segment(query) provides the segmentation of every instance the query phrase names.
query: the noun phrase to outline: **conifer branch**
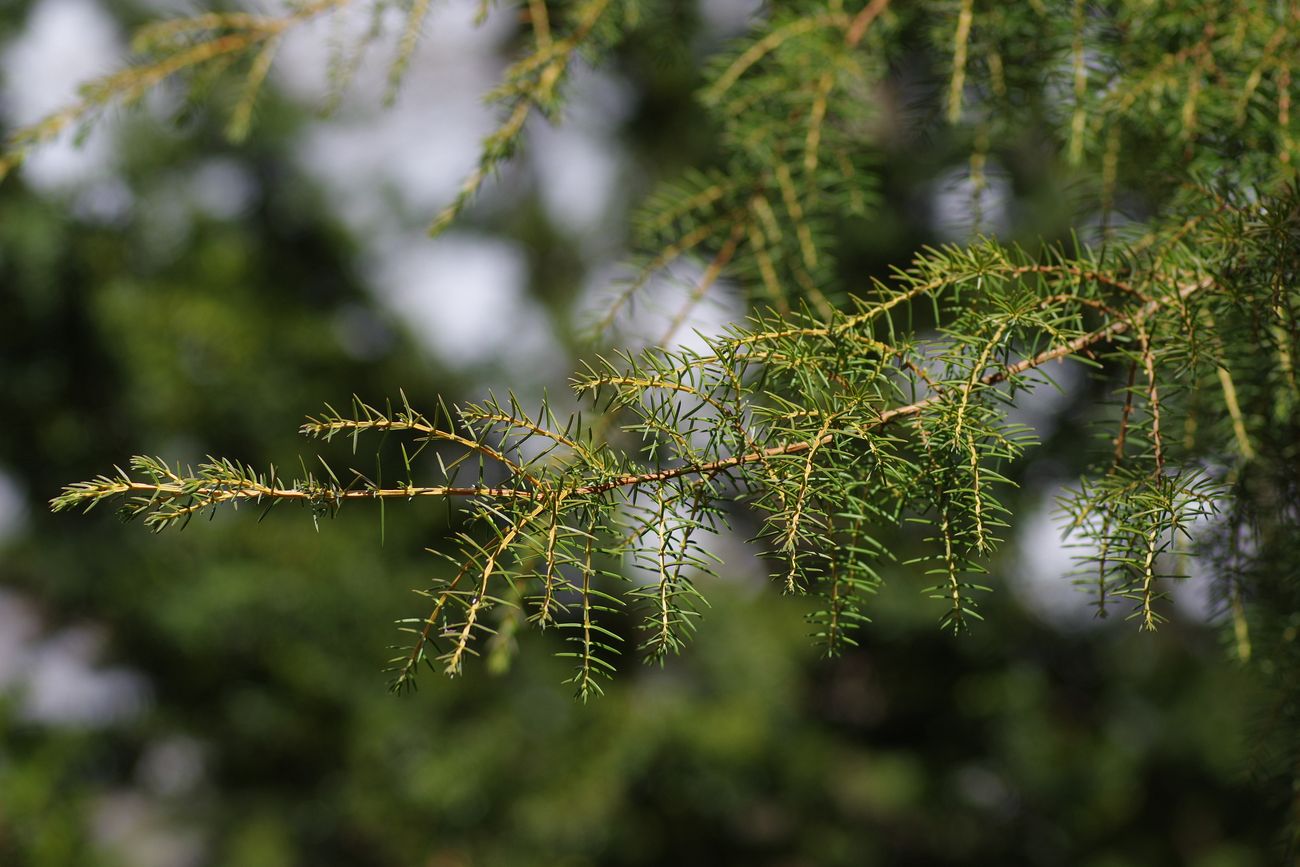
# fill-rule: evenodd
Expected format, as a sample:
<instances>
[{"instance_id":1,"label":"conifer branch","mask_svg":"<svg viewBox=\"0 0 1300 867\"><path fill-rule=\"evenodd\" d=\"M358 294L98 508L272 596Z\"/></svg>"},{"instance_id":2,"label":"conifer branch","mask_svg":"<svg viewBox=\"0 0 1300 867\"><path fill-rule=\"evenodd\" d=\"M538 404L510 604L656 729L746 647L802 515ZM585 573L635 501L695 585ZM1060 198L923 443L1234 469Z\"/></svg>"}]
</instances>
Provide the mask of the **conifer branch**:
<instances>
[{"instance_id":1,"label":"conifer branch","mask_svg":"<svg viewBox=\"0 0 1300 867\"><path fill-rule=\"evenodd\" d=\"M809 621L828 653L850 645L892 549L872 534L907 519L925 526L923 562L946 629L961 630L979 617L980 579L1006 525L1003 472L1034 440L1006 409L1049 376L1049 363L1071 358L1111 376L1098 465L1062 498L1073 540L1084 547L1079 576L1102 616L1122 602L1143 630L1160 623L1173 556L1223 509L1237 527L1242 478L1278 454L1270 424L1288 425L1300 399L1293 362L1300 350L1293 282L1300 194L1275 182L1293 159L1291 72L1300 58L1296 11L1274 4L1241 4L1231 34L1214 21L1188 28L1135 2L1096 7L1074 0L993 10L958 0L955 19L927 22L925 10L877 0L803 0L774 7L770 16L707 67L702 98L719 130L716 164L660 186L634 222L635 269L596 326L603 334L665 270L690 257L699 273L652 350L594 359L572 383L580 404L597 412L594 424L544 399L534 414L512 396L418 414L405 399L381 409L356 400L349 414L327 408L300 428L326 451L332 441L400 433L405 484L317 469L292 479L213 457L191 468L139 456L129 468L66 487L51 503L57 511L115 500L154 531L240 504L302 503L319 519L350 501L429 498L457 501L449 568L432 579L430 615L401 623L408 646L394 658L395 688L410 688L421 662L457 675L486 639L494 661L524 621L560 630L579 695L596 696L628 644L612 618L635 613L640 655L657 663L689 642L706 605L700 584L714 566L705 540L740 507L752 513L780 584L819 599ZM953 164L981 196L1013 130L1040 129L1097 192L1103 244L1031 254L993 240L923 250L910 267L855 294L840 285L838 226L875 206L877 130L898 119L886 103L894 82L888 37L905 33L937 67L951 61L951 78L927 99L971 151ZM432 229L445 228L519 148L533 112L556 119L577 57L597 60L634 33L639 0L520 1L524 48L491 97L502 105L501 125L484 141L477 166ZM285 31L304 19L341 9L349 0L316 0L277 18L236 13L193 16L142 31L144 62L89 89L83 102L16 136L0 174L28 149L118 99L130 101L174 74L247 61L228 132L244 135ZM1196 187L1150 195L1151 222L1132 244L1108 221L1127 188L1132 143L1152 150L1151 176L1240 178L1253 193L1224 195ZM693 310L724 280L770 309L692 349L669 348ZM391 74L394 87L408 66L431 3L411 0ZM1239 656L1261 653L1245 629L1244 583L1232 598ZM1028 110L1064 95L1062 111Z\"/></svg>"},{"instance_id":2,"label":"conifer branch","mask_svg":"<svg viewBox=\"0 0 1300 867\"><path fill-rule=\"evenodd\" d=\"M393 488L332 486L313 481L286 487L260 481L252 472L240 469L222 477L221 470L235 465L215 461L203 466L199 474L168 471L165 479L146 482L133 480L125 473L67 487L61 495L50 502L56 511L78 506L90 507L107 498L148 494L147 498L132 500L134 512L146 513L179 500L193 501L184 509L194 511L233 501L291 500L336 506L345 500L429 497L462 497L541 500L555 495L546 487L481 485L405 486ZM1051 362L1092 349L1131 330L1172 302L1181 302L1214 284L1208 277L1180 286L1169 301L1154 299L1126 317L1016 362L973 378L960 392L960 415L977 389L1005 382ZM712 477L738 467L779 457L803 455L835 440L836 433L825 433L812 439L783 443L710 461L643 472L620 474L608 479L573 485L565 491L570 496L590 497L621 488L634 488L688 476ZM391 418L358 401L364 418L346 419L333 414L307 420L302 432L328 440L339 433L353 434L367 430L413 430L427 437L454 443L498 460L524 482L540 484L515 461L485 443L432 427L423 417L406 410ZM919 401L882 410L853 430L857 436L897 420L912 417L948 398L945 394L935 393ZM778 337L832 336L839 328L821 327L736 336L738 347ZM666 381L611 378L582 381L584 391L604 384L670 387ZM145 458L135 459L145 471L164 465ZM870 312L845 320L855 324L875 318ZM886 308L899 302L897 295L880 306ZM688 386L675 385L673 389L694 392ZM203 472L214 473L205 484Z\"/></svg>"}]
</instances>

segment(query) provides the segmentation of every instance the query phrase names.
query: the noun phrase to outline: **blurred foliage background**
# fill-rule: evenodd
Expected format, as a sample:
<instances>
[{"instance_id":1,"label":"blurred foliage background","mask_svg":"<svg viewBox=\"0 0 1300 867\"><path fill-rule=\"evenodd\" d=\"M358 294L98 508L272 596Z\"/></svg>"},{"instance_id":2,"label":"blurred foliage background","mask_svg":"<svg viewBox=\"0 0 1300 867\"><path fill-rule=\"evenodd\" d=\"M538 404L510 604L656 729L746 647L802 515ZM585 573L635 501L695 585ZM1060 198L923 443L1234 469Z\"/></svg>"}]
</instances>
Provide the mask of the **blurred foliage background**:
<instances>
[{"instance_id":1,"label":"blurred foliage background","mask_svg":"<svg viewBox=\"0 0 1300 867\"><path fill-rule=\"evenodd\" d=\"M1046 444L1020 469L1017 527L1029 527L996 563L984 624L966 637L941 633L922 578L896 566L858 649L836 660L819 659L808 643L803 600L781 596L746 549L743 513L694 649L662 669L627 665L604 699L582 706L562 684L567 666L542 652L523 653L508 667L489 658L457 682L428 676L416 695L390 696L382 673L396 618L411 616L415 589L445 564L427 554L450 529L449 515L432 506L388 507L382 545L377 511L353 506L317 531L308 512L229 516L157 537L103 515L51 517L43 505L59 488L140 452L193 461L211 453L290 466L307 450L294 433L303 416L352 396L475 399L488 387L553 388L584 347L576 335L620 254L626 210L656 180L712 159L712 133L692 101L703 57L742 27L754 4L677 2L648 38L623 50L612 68L583 78L600 114L572 119L584 140L539 128L531 150L450 241L421 239L431 212L374 169L374 161L441 160L435 141L421 152L420 101L434 89L487 85L431 51L392 112L407 149L389 156L379 133L360 162L336 143L371 130L362 95L325 121L291 74L277 78L248 143L233 149L204 105L145 105L63 158L92 165L64 176L36 165L0 187L0 865L116 865L708 865L1259 865L1275 863L1277 816L1246 773L1256 714L1252 681L1227 659L1222 626L1190 587L1160 633L1140 636L1130 623L1097 621L1063 577L1041 573L1059 539L1039 513L1074 465L1095 396L1083 382L1032 414ZM969 236L961 205L968 143L949 140L941 124L903 123L937 83L932 60L902 44L894 60L900 85L879 142L883 205L841 227L841 266L851 283L905 262L920 245ZM1033 129L996 145L986 216L1003 237L1058 240L1075 224L1069 171L1035 144ZM94 21L111 41L167 4L68 0L14 0L0 8L6 123L16 125L21 93L39 87L28 56L46 28ZM601 172L606 188L594 203L557 198L554 175ZM508 14L475 49L489 76L513 38ZM391 283L424 272L392 263L431 251L444 275L393 291ZM464 27L471 11L460 2L430 26ZM475 126L445 132L473 152ZM515 275L515 295L488 285L501 274ZM1139 215L1144 177L1126 188ZM898 531L900 562L915 540ZM521 636L541 651L551 635Z\"/></svg>"}]
</instances>

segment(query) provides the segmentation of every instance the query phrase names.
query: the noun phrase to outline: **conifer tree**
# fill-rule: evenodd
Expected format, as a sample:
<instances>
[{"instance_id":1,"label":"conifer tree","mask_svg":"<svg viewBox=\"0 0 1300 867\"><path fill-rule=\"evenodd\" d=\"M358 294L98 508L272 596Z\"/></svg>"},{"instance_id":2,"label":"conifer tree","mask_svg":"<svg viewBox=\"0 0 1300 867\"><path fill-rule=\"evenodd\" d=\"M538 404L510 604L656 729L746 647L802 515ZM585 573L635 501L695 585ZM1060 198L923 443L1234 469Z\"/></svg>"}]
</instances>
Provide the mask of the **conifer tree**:
<instances>
[{"instance_id":1,"label":"conifer tree","mask_svg":"<svg viewBox=\"0 0 1300 867\"><path fill-rule=\"evenodd\" d=\"M562 632L578 695L596 695L624 658L660 663L688 643L707 604L697 582L714 567L706 539L741 511L758 517L761 546L779 589L812 597L812 637L832 654L855 641L892 554L880 531L910 521L925 528L924 566L939 625L957 633L975 626L981 595L997 589L985 566L1013 517L1003 505L1008 465L1034 449L1035 434L1012 410L1036 401L1063 364L1084 365L1109 394L1089 470L1060 502L1068 537L1080 553L1077 582L1100 616L1124 616L1139 630L1157 629L1190 555L1213 571L1233 654L1272 681L1270 756L1260 766L1287 788L1300 778L1300 579L1294 559L1300 512L1300 392L1297 387L1300 215L1292 70L1300 60L1300 6L1256 0L1036 0L1016 5L957 0L793 0L771 4L751 32L711 60L701 98L716 125L721 159L663 185L644 202L632 227L634 276L616 290L592 328L596 348L572 379L572 401L522 393L430 408L366 397L308 418L301 433L321 441L320 469L289 474L219 457L191 467L151 456L64 490L52 503L59 510L120 500L124 514L158 531L225 507L299 504L321 518L352 502L451 500L461 515L448 578L426 589L427 606L400 625L406 641L392 663L394 688L409 689L422 666L458 675L489 638L530 624ZM1075 241L1020 248L992 237L921 250L888 280L848 280L837 266L836 225L881 205L873 148L897 117L945 135L968 153L967 179L977 207L1003 145L1031 134L1073 174ZM355 6L403 9L392 86L398 87L431 4L426 0L326 0L289 4L281 15L219 12L162 20L139 32L136 63L85 88L83 101L11 136L0 173L47 140L177 76L198 87L232 74L242 83L228 119L231 138L243 137L283 34L299 24ZM574 64L601 62L669 6L666 0L529 0L517 4L524 48L493 93L502 123L482 144L480 163L430 229L436 234L462 215L491 176L521 148L533 112L559 123ZM626 311L679 259L701 263L692 291L646 350L608 348ZM689 315L725 279L745 288L752 308L746 321L685 347L677 339ZM401 440L396 479L340 471L330 441ZM610 622L631 613L641 636L628 645ZM341 88L354 64L347 52L336 63Z\"/></svg>"}]
</instances>

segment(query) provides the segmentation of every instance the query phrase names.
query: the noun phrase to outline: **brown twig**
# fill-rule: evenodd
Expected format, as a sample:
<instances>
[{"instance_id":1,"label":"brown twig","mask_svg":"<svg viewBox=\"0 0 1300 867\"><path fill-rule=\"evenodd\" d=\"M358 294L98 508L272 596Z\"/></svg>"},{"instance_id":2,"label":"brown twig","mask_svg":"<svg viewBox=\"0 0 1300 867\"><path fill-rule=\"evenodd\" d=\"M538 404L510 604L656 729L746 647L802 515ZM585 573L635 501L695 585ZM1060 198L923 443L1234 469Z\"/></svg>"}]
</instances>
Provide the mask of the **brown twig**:
<instances>
[{"instance_id":1,"label":"brown twig","mask_svg":"<svg viewBox=\"0 0 1300 867\"><path fill-rule=\"evenodd\" d=\"M689 464L643 473L631 473L566 489L469 486L442 486L313 491L248 485L233 487L218 485L188 489L180 485L124 482L116 493L141 492L169 498L192 497L204 499L211 505L236 499L271 499L336 502L343 500L459 496L542 501L559 496L594 496L618 489L656 483L688 475L711 477L747 464L765 462L770 458L802 454L829 444L838 434L828 433L813 439L781 444L703 463ZM1073 355L1140 327L1145 320L1170 303L1179 302L1213 285L1213 279L1206 277L1183 286L1169 298L1150 300L1130 316L980 377L972 387L994 386L1052 361ZM856 434L864 434L897 420L917 415L945 398L946 394L934 394L913 403L884 410L872 421L858 428Z\"/></svg>"}]
</instances>

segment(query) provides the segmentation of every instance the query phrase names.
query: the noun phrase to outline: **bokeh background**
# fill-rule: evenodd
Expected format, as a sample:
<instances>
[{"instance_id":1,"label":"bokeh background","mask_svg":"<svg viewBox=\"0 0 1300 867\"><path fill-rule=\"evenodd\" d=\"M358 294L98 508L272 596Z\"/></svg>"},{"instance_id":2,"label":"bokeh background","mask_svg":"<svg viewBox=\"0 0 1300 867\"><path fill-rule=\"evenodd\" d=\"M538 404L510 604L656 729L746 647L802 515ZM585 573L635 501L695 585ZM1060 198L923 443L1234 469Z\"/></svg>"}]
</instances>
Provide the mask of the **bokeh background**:
<instances>
[{"instance_id":1,"label":"bokeh background","mask_svg":"<svg viewBox=\"0 0 1300 867\"><path fill-rule=\"evenodd\" d=\"M575 703L550 635L520 635L517 659L483 659L459 682L427 674L415 695L390 696L383 671L398 618L424 614L416 590L445 564L422 549L437 548L456 518L431 504L387 509L383 539L375 511L351 507L316 529L308 512L238 513L157 537L104 513L50 516L44 504L64 483L92 476L138 452L191 462L212 454L287 467L314 453L295 428L323 404L409 395L416 407L512 388L525 399L560 390L576 359L595 350L586 329L625 271L627 213L655 182L716 158L714 132L693 99L703 59L766 12L752 0L681 0L601 69L576 68L564 124L531 126L527 149L452 232L430 241L425 229L472 165L495 114L482 100L523 33L509 2L475 28L471 2L447 0L436 8L396 104L382 106L393 38L378 38L350 89L332 95L327 73L332 45L354 41L369 21L310 25L287 42L249 141L235 148L222 137L222 86L193 103L171 88L37 154L0 188L0 865L184 867L543 865L1261 865L1275 863L1275 823L1249 777L1253 684L1231 661L1206 583L1193 572L1178 590L1170 624L1152 637L1116 617L1099 621L1072 586L1051 502L1079 465L1101 390L1062 368L1060 393L1040 392L1022 412L1045 442L1019 469L1009 541L993 564L985 623L961 638L941 633L924 577L894 565L857 650L835 660L820 659L807 638L807 601L779 594L747 536L746 515L717 543L727 565L704 588L712 603L691 651L662 669L626 664L601 701ZM864 286L925 244L964 240L977 231L1052 241L1083 224L1074 177L1032 131L993 146L984 184L971 182L968 150L923 109L938 81L933 58L900 44L877 140L882 205L838 228L845 285ZM73 99L77 83L120 64L133 26L192 6L156 0L9 0L0 6L0 122L12 130ZM608 340L627 345L654 333L694 273L684 262ZM744 316L743 291L724 283L690 323L706 333ZM915 541L901 530L892 541L902 562Z\"/></svg>"}]
</instances>

